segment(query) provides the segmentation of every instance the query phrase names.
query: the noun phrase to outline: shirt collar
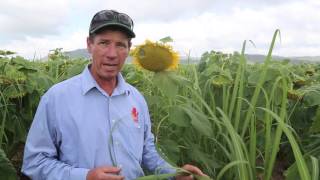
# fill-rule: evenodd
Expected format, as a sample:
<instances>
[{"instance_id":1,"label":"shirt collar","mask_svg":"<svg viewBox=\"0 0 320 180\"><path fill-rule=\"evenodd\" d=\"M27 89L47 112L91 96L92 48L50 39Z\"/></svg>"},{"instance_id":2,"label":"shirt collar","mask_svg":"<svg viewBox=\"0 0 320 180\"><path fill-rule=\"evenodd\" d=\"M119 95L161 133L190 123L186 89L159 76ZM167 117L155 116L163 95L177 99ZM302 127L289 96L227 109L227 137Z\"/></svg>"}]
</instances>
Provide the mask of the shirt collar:
<instances>
[{"instance_id":1,"label":"shirt collar","mask_svg":"<svg viewBox=\"0 0 320 180\"><path fill-rule=\"evenodd\" d=\"M124 79L121 73L118 73L117 77L118 81L118 83L112 94L112 96L120 95L124 94L129 95L129 86Z\"/></svg>"},{"instance_id":2,"label":"shirt collar","mask_svg":"<svg viewBox=\"0 0 320 180\"><path fill-rule=\"evenodd\" d=\"M84 95L93 88L101 89L102 90L93 77L89 69L89 67L92 65L90 64L88 65L87 65L81 74L82 78L82 94ZM124 79L121 73L118 73L117 77L118 79L118 83L112 94L112 96L120 95L124 94L128 95L130 94L130 90L129 86Z\"/></svg>"}]
</instances>

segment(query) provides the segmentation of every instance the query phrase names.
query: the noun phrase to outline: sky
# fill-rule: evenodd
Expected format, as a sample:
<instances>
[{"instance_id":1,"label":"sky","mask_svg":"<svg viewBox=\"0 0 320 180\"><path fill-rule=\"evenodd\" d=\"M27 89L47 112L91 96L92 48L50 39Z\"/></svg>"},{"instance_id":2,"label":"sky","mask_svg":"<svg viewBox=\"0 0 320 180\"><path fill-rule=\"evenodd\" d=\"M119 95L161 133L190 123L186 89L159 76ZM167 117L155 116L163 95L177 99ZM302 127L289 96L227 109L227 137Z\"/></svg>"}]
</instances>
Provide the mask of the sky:
<instances>
[{"instance_id":1,"label":"sky","mask_svg":"<svg viewBox=\"0 0 320 180\"><path fill-rule=\"evenodd\" d=\"M134 31L137 37L133 39L133 46L141 44L147 39L156 41L169 35L174 41L170 45L183 56L190 55L194 57L200 57L202 53L213 50L228 53L241 51L243 40L251 40L255 44L247 43L246 53L257 54L267 54L275 30L280 29L281 37L277 39L273 54L284 56L320 56L320 0L174 0L65 0L0 0L0 49L14 51L25 58L34 59L45 57L51 49L62 48L65 52L86 47L86 39L91 19L94 14L103 9L113 9L127 14L134 20Z\"/></svg>"}]
</instances>

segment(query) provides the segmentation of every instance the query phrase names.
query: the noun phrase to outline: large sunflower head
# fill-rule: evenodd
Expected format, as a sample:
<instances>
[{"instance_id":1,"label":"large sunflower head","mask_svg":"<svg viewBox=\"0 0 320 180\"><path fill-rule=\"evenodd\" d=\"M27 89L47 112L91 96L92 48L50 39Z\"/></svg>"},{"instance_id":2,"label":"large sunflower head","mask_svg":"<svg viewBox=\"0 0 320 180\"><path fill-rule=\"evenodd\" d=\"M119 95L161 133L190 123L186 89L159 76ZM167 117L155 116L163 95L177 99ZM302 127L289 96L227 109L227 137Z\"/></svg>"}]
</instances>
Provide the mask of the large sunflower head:
<instances>
[{"instance_id":1,"label":"large sunflower head","mask_svg":"<svg viewBox=\"0 0 320 180\"><path fill-rule=\"evenodd\" d=\"M144 44L137 46L136 47L131 53L133 57L133 63L145 69L155 72L160 72L162 71L176 69L178 65L179 60L179 56L177 52L173 51L172 47L171 46L161 42L153 42L149 40L146 40Z\"/></svg>"}]
</instances>

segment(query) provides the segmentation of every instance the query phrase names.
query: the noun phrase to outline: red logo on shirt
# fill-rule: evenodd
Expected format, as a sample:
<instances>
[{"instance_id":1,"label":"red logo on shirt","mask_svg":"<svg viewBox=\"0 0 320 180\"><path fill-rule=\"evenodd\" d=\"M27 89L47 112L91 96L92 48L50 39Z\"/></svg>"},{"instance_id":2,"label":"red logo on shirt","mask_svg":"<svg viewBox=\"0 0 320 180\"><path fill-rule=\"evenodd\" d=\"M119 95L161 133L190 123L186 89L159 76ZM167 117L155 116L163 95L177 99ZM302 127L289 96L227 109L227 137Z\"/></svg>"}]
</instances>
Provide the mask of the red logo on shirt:
<instances>
[{"instance_id":1,"label":"red logo on shirt","mask_svg":"<svg viewBox=\"0 0 320 180\"><path fill-rule=\"evenodd\" d=\"M133 106L131 113L132 118L135 123L138 123L138 112L136 108L134 107Z\"/></svg>"}]
</instances>

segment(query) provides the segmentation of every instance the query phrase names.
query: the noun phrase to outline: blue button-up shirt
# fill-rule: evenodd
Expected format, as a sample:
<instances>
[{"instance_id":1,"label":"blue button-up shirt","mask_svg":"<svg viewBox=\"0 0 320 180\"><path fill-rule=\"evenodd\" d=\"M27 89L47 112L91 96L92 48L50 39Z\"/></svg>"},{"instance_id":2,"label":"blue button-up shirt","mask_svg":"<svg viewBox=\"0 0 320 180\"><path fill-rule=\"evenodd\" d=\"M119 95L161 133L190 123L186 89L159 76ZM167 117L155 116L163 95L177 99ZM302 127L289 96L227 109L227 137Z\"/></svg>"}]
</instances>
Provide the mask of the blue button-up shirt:
<instances>
[{"instance_id":1,"label":"blue button-up shirt","mask_svg":"<svg viewBox=\"0 0 320 180\"><path fill-rule=\"evenodd\" d=\"M120 72L118 76L118 83L111 96L101 89L92 76L88 65L81 74L53 86L42 97L28 135L25 148L22 172L30 177L34 180L41 180L45 179L56 180L77 180L86 179L87 174L90 169L101 166L116 166L121 168L120 174L129 180L145 175L141 167L143 167L155 172L162 168L162 173L174 172L165 161L160 157L155 148L154 141L154 137L151 131L151 124L147 105L142 95L132 86L125 82Z\"/></svg>"}]
</instances>

